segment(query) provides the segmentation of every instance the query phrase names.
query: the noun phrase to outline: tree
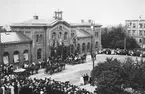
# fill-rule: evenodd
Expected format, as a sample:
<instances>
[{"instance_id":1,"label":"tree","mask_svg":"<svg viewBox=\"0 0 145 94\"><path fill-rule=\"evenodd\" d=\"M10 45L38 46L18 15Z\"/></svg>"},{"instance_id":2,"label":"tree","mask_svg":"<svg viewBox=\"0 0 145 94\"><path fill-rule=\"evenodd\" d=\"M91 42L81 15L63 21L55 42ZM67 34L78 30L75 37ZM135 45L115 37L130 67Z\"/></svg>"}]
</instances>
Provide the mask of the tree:
<instances>
[{"instance_id":1,"label":"tree","mask_svg":"<svg viewBox=\"0 0 145 94\"><path fill-rule=\"evenodd\" d=\"M136 61L136 62L131 59L132 58L128 58L123 62L118 61L120 60L110 58L112 59L107 58L105 62L101 62L92 70L91 75L94 80L96 80L92 82L96 82L95 85L97 85L97 90L98 94L120 94L124 92L126 88L131 88L135 91L140 92L144 92L140 94L144 94L145 89L145 62L141 61Z\"/></svg>"},{"instance_id":2,"label":"tree","mask_svg":"<svg viewBox=\"0 0 145 94\"><path fill-rule=\"evenodd\" d=\"M114 27L110 28L109 29L105 28L102 30L103 34L102 32L102 37L101 41L103 48L114 48L112 49L117 48L123 49L124 47L124 40L126 37L126 45L127 43L126 48L129 49L139 48L139 46L134 38L126 35L124 31L125 31L123 26L119 25L118 27Z\"/></svg>"}]
</instances>

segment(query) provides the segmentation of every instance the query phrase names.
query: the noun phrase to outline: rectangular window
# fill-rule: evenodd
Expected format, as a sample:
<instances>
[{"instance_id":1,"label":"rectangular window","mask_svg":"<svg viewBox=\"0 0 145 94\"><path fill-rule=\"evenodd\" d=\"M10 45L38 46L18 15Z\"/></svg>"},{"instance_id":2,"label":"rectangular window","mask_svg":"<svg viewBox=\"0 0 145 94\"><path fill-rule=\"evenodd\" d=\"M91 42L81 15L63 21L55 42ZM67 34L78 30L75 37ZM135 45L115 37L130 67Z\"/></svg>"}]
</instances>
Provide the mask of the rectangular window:
<instances>
[{"instance_id":1,"label":"rectangular window","mask_svg":"<svg viewBox=\"0 0 145 94\"><path fill-rule=\"evenodd\" d=\"M142 39L139 39L139 43L142 43Z\"/></svg>"},{"instance_id":2,"label":"rectangular window","mask_svg":"<svg viewBox=\"0 0 145 94\"><path fill-rule=\"evenodd\" d=\"M133 30L132 34L134 37L135 33L135 30Z\"/></svg>"},{"instance_id":3,"label":"rectangular window","mask_svg":"<svg viewBox=\"0 0 145 94\"><path fill-rule=\"evenodd\" d=\"M139 28L143 28L143 23L139 23Z\"/></svg>"},{"instance_id":4,"label":"rectangular window","mask_svg":"<svg viewBox=\"0 0 145 94\"><path fill-rule=\"evenodd\" d=\"M128 35L132 34L131 33L130 29L129 31L128 29Z\"/></svg>"},{"instance_id":5,"label":"rectangular window","mask_svg":"<svg viewBox=\"0 0 145 94\"><path fill-rule=\"evenodd\" d=\"M128 22L127 24L128 28L131 28L132 26L132 22Z\"/></svg>"},{"instance_id":6,"label":"rectangular window","mask_svg":"<svg viewBox=\"0 0 145 94\"><path fill-rule=\"evenodd\" d=\"M140 30L139 33L140 36L142 36L142 30Z\"/></svg>"},{"instance_id":7,"label":"rectangular window","mask_svg":"<svg viewBox=\"0 0 145 94\"><path fill-rule=\"evenodd\" d=\"M128 22L127 27L128 28L130 28L130 24Z\"/></svg>"},{"instance_id":8,"label":"rectangular window","mask_svg":"<svg viewBox=\"0 0 145 94\"><path fill-rule=\"evenodd\" d=\"M133 24L133 28L136 28L136 24L134 22Z\"/></svg>"}]
</instances>

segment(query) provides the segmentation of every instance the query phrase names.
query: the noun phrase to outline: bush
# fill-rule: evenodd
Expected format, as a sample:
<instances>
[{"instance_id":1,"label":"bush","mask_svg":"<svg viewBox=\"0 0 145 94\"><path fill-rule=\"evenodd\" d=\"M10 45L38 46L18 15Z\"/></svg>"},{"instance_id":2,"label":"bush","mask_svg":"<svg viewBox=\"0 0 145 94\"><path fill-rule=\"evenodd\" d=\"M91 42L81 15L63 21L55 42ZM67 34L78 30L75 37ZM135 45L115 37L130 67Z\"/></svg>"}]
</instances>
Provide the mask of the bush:
<instances>
[{"instance_id":1,"label":"bush","mask_svg":"<svg viewBox=\"0 0 145 94\"><path fill-rule=\"evenodd\" d=\"M132 58L128 58L123 62L118 61L120 60L110 58L112 59L107 58L105 62L101 62L99 63L98 64L91 73L92 78L94 78L94 82L98 82L94 84L98 85L97 86L97 90L98 94L120 94L125 91L124 90L124 89L129 88L131 88L136 91L145 91L145 62L141 61L136 61L136 62L131 59Z\"/></svg>"}]
</instances>

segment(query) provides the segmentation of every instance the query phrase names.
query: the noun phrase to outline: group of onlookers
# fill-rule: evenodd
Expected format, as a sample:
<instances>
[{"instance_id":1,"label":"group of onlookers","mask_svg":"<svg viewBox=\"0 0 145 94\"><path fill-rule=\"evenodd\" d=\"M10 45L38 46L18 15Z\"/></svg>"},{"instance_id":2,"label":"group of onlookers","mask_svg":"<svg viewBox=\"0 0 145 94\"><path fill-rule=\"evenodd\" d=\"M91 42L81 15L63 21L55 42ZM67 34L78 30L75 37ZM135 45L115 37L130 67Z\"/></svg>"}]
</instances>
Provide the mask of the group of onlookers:
<instances>
[{"instance_id":1,"label":"group of onlookers","mask_svg":"<svg viewBox=\"0 0 145 94\"><path fill-rule=\"evenodd\" d=\"M50 78L40 79L33 78L35 79L27 78L26 76L26 78L22 80L23 79L17 79L17 76L12 74L8 75L6 75L1 78L0 89L0 94L94 94L84 89L82 89L77 86L70 84L69 81L64 82L58 81L56 81Z\"/></svg>"},{"instance_id":2,"label":"group of onlookers","mask_svg":"<svg viewBox=\"0 0 145 94\"><path fill-rule=\"evenodd\" d=\"M3 66L2 70L0 74L0 94L94 94L84 89L82 89L77 86L70 84L69 81L64 82L58 81L56 81L50 78L40 79L32 79L20 72L21 73L14 73L13 68L14 67L10 65L8 66ZM39 62L37 65L40 68L45 68L47 64L54 66L54 62L56 64L62 62L60 61L64 61L63 60L59 58L60 59L56 59L50 58L46 61L48 62ZM87 75L83 75L83 83L81 84L85 85L92 82L91 77L90 77L86 74ZM24 63L23 68L27 70L28 69L33 70L35 69L31 69L32 67L36 67L36 65L35 63L30 64L32 65L25 64ZM32 75L33 75L33 72L29 74ZM83 57L86 58L86 55ZM74 58L75 60L75 57Z\"/></svg>"},{"instance_id":3,"label":"group of onlookers","mask_svg":"<svg viewBox=\"0 0 145 94\"><path fill-rule=\"evenodd\" d=\"M82 75L80 78L80 85L83 85L90 84L90 86L92 82L92 78L87 75L89 74L84 74L86 75Z\"/></svg>"},{"instance_id":4,"label":"group of onlookers","mask_svg":"<svg viewBox=\"0 0 145 94\"><path fill-rule=\"evenodd\" d=\"M145 54L143 50L139 50L135 49L134 50L120 49L103 49L99 51L99 54L103 54L114 55L122 55L135 56L142 57L140 56L145 57Z\"/></svg>"}]
</instances>

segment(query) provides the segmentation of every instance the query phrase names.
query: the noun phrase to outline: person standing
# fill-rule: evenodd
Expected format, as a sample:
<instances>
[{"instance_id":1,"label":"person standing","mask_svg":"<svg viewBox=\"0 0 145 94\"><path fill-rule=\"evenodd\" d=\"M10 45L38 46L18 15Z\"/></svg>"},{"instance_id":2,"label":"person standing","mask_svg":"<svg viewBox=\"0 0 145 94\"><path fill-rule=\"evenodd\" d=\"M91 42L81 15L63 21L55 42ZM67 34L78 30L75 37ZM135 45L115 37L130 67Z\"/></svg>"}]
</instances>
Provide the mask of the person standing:
<instances>
[{"instance_id":1,"label":"person standing","mask_svg":"<svg viewBox=\"0 0 145 94\"><path fill-rule=\"evenodd\" d=\"M18 89L17 82L15 82L14 85L14 94L18 94Z\"/></svg>"},{"instance_id":2,"label":"person standing","mask_svg":"<svg viewBox=\"0 0 145 94\"><path fill-rule=\"evenodd\" d=\"M9 87L10 88L10 92L12 93L9 94L15 94L14 91L14 87L11 83Z\"/></svg>"},{"instance_id":3,"label":"person standing","mask_svg":"<svg viewBox=\"0 0 145 94\"><path fill-rule=\"evenodd\" d=\"M84 79L82 75L80 78L80 85L84 85Z\"/></svg>"},{"instance_id":4,"label":"person standing","mask_svg":"<svg viewBox=\"0 0 145 94\"><path fill-rule=\"evenodd\" d=\"M86 75L86 83L87 85L89 81L89 77L87 73Z\"/></svg>"}]
</instances>

